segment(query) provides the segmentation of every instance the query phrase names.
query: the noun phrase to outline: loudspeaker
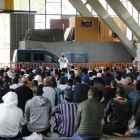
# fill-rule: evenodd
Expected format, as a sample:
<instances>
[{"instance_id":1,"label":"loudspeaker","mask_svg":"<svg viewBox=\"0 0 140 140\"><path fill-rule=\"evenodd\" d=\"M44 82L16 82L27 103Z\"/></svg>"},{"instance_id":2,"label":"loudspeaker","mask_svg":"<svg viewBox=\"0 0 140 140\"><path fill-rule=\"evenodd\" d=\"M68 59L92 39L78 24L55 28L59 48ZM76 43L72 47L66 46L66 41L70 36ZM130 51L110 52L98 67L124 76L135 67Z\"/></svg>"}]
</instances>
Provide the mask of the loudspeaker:
<instances>
[{"instance_id":1,"label":"loudspeaker","mask_svg":"<svg viewBox=\"0 0 140 140\"><path fill-rule=\"evenodd\" d=\"M131 60L135 60L135 58L133 57L131 57Z\"/></svg>"}]
</instances>

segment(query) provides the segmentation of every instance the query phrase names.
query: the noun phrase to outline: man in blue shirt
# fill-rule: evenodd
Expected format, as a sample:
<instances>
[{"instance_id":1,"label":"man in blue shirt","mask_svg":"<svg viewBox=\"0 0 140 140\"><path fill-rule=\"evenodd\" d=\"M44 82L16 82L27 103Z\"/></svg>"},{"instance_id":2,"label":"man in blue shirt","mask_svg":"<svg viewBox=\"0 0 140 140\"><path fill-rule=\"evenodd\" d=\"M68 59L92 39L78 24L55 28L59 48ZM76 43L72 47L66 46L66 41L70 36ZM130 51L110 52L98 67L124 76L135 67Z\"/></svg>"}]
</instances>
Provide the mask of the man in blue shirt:
<instances>
[{"instance_id":1,"label":"man in blue shirt","mask_svg":"<svg viewBox=\"0 0 140 140\"><path fill-rule=\"evenodd\" d=\"M128 98L132 106L133 107L136 100L140 94L140 81L138 81L136 85L136 91L132 92L129 94L128 93Z\"/></svg>"}]
</instances>

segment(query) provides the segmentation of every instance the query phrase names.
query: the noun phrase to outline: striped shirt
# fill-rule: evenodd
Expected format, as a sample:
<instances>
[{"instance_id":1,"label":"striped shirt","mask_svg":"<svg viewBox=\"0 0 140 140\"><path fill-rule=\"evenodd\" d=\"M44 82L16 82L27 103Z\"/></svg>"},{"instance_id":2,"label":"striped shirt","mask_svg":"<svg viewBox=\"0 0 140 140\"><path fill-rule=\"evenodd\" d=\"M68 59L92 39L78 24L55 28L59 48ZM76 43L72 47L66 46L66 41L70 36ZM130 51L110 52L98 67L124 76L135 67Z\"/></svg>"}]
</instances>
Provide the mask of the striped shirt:
<instances>
[{"instance_id":1,"label":"striped shirt","mask_svg":"<svg viewBox=\"0 0 140 140\"><path fill-rule=\"evenodd\" d=\"M54 127L53 129L58 131L59 133L60 134L65 137L72 137L75 132L77 131L77 127L75 126L75 122L78 106L78 104L76 103L62 103L60 104L56 107L53 109L53 113L57 113L55 114Z\"/></svg>"}]
</instances>

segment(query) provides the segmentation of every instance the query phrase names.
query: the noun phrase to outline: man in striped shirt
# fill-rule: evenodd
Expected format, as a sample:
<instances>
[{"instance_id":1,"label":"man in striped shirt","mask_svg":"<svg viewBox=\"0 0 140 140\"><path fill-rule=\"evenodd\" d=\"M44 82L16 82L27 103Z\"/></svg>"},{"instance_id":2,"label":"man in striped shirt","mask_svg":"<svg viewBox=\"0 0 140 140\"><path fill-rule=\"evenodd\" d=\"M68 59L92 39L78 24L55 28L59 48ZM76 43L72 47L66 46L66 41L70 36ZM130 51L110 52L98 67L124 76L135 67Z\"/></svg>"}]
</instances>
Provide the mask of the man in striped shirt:
<instances>
[{"instance_id":1,"label":"man in striped shirt","mask_svg":"<svg viewBox=\"0 0 140 140\"><path fill-rule=\"evenodd\" d=\"M77 112L78 107L78 103L72 103L73 101L74 95L74 91L73 93L72 89L67 89L64 95L65 101L65 103L62 103L57 106L53 109L53 113L55 113L55 115L54 126L53 131L58 133L62 136L66 137L70 137L77 131L77 127L75 125L75 120Z\"/></svg>"}]
</instances>

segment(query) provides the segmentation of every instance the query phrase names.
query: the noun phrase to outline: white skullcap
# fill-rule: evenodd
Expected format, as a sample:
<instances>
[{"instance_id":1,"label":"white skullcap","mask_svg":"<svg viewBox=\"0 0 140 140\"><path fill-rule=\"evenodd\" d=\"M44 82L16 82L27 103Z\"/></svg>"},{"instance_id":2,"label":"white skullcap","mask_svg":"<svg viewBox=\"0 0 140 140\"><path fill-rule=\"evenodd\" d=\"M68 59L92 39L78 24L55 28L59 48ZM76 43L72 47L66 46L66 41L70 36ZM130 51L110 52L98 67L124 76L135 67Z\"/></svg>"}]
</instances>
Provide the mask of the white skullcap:
<instances>
[{"instance_id":1,"label":"white skullcap","mask_svg":"<svg viewBox=\"0 0 140 140\"><path fill-rule=\"evenodd\" d=\"M102 77L102 74L101 73L97 73L97 77Z\"/></svg>"},{"instance_id":2,"label":"white skullcap","mask_svg":"<svg viewBox=\"0 0 140 140\"><path fill-rule=\"evenodd\" d=\"M64 53L60 54L63 55L64 55Z\"/></svg>"},{"instance_id":3,"label":"white skullcap","mask_svg":"<svg viewBox=\"0 0 140 140\"><path fill-rule=\"evenodd\" d=\"M36 75L38 76L35 76L34 80L40 81L41 83L42 79L40 75Z\"/></svg>"}]
</instances>

